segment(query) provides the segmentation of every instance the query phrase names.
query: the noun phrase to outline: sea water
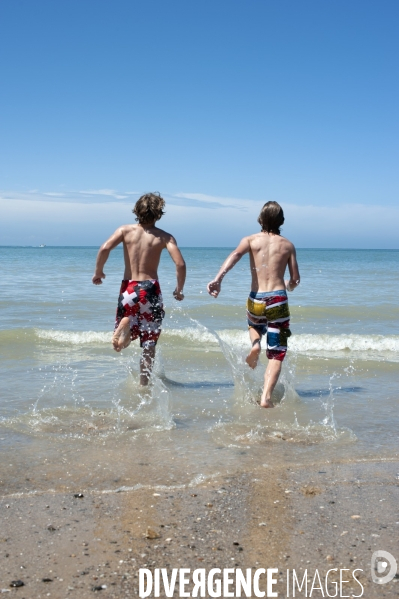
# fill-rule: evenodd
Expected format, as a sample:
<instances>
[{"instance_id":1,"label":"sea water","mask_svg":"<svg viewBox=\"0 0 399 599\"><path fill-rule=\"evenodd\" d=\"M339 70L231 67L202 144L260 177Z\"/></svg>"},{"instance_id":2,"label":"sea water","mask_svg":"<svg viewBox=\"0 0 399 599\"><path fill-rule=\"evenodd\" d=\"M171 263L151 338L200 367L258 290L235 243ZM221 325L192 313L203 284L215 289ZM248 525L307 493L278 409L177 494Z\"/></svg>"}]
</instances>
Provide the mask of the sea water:
<instances>
[{"instance_id":1,"label":"sea water","mask_svg":"<svg viewBox=\"0 0 399 599\"><path fill-rule=\"evenodd\" d=\"M137 340L119 355L112 350L111 339L120 284L123 273L123 255L120 247L113 251L105 267L106 278L101 286L91 284L97 247L4 247L0 249L2 269L0 350L1 358L0 446L2 451L1 472L2 494L67 489L109 491L141 485L189 485L210 477L283 464L368 459L392 460L398 455L399 311L399 251L351 250L297 250L302 284L289 295L292 337L274 398L277 408L268 411L258 407L266 361L264 350L257 369L251 372L244 360L250 347L245 316L245 303L250 287L249 259L245 256L225 278L218 299L210 297L205 288L231 250L227 248L182 248L188 270L184 302L174 301L175 266L165 251L159 271L166 312L151 385L145 390L138 385L140 349Z\"/></svg>"}]
</instances>

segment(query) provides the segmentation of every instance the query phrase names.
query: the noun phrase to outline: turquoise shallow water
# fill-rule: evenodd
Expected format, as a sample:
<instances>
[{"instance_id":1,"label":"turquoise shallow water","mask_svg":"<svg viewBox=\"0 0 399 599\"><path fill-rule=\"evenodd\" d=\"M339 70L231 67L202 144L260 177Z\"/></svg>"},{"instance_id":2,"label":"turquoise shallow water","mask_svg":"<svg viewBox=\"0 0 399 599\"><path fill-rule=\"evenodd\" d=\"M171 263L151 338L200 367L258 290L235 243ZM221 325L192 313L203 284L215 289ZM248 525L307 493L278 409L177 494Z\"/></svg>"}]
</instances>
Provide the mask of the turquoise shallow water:
<instances>
[{"instance_id":1,"label":"turquoise shallow water","mask_svg":"<svg viewBox=\"0 0 399 599\"><path fill-rule=\"evenodd\" d=\"M175 285L174 266L167 255L163 256L159 274L166 306L166 319L159 344L153 386L145 393L137 385L139 350L137 341L119 356L109 346L123 266L122 250L114 250L105 268L107 278L101 287L92 286L91 280L97 248L0 248L2 265L0 350L1 359L0 443L3 451L2 478L5 492L65 487L73 482L105 489L138 484L185 484L214 474L250 468L264 462L364 459L368 456L390 459L397 455L399 422L397 411L399 346L399 251L298 250L302 283L289 297L292 316L290 349L276 393L277 409L268 412L257 407L266 357L254 373L243 362L248 348L245 318L245 303L250 277L247 259L243 259L226 278L217 301L207 295L206 286L230 250L222 248L184 248L188 269L184 303L178 304L171 295ZM21 474L29 469L29 481Z\"/></svg>"}]
</instances>

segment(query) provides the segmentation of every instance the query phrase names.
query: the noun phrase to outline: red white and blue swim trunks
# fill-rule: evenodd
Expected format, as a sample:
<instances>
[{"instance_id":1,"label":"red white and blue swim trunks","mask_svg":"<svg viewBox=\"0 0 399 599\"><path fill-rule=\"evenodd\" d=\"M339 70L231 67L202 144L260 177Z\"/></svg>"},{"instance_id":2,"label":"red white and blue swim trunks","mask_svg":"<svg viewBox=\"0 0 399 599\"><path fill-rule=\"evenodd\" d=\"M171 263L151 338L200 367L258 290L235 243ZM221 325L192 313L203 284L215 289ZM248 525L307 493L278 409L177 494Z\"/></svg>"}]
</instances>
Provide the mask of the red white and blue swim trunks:
<instances>
[{"instance_id":1,"label":"red white and blue swim trunks","mask_svg":"<svg viewBox=\"0 0 399 599\"><path fill-rule=\"evenodd\" d=\"M266 335L267 341L267 347L266 354L269 359L284 360L287 350L287 339L291 336L291 332L289 328L290 320L290 315L286 290L280 290L269 292L255 292L251 291L247 301L247 316L249 328L254 328L261 336Z\"/></svg>"},{"instance_id":2,"label":"red white and blue swim trunks","mask_svg":"<svg viewBox=\"0 0 399 599\"><path fill-rule=\"evenodd\" d=\"M140 337L140 347L155 346L160 336L164 316L163 301L160 286L158 280L147 280L141 281L123 280L121 286L116 315L115 330L117 329L122 318L128 317L130 322L131 339L134 340Z\"/></svg>"}]
</instances>

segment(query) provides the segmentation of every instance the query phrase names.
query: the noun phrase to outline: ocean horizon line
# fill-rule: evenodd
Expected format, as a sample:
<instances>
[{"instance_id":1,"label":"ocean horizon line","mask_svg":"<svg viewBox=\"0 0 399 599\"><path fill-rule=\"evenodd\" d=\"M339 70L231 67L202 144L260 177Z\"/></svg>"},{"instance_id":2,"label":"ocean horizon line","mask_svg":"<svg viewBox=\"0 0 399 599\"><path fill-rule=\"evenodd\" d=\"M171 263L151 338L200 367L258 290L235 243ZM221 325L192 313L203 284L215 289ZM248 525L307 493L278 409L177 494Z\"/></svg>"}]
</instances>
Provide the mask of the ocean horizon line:
<instances>
[{"instance_id":1,"label":"ocean horizon line","mask_svg":"<svg viewBox=\"0 0 399 599\"><path fill-rule=\"evenodd\" d=\"M45 244L35 245L22 245L18 244L12 245L0 245L0 249L8 248L23 249L42 249L46 248L57 249L64 249L68 248L75 249L99 249L101 245L50 245ZM313 251L317 250L318 251L387 251L398 252L399 248L381 248L341 247L304 247L296 246L297 250ZM215 249L219 250L221 249L232 250L237 246L189 246L181 245L180 248L194 250L192 249L205 250ZM116 250L121 250L123 246L116 246Z\"/></svg>"}]
</instances>

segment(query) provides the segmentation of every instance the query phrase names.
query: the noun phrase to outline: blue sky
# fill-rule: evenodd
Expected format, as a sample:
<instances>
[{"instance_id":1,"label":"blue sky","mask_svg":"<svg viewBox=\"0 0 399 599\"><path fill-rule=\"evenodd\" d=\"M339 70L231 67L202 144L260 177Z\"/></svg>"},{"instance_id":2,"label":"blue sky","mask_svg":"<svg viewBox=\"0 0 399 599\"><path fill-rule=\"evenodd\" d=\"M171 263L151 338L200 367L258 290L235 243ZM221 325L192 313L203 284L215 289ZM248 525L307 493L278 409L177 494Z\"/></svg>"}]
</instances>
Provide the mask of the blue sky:
<instances>
[{"instance_id":1,"label":"blue sky","mask_svg":"<svg viewBox=\"0 0 399 599\"><path fill-rule=\"evenodd\" d=\"M233 245L243 236L257 230L256 218L264 201L280 201L287 215L284 233L300 247L336 247L399 248L398 170L399 40L398 31L399 5L397 0L284 0L205 0L198 2L175 0L107 0L45 0L2 0L0 7L0 73L2 85L0 113L0 244L98 245L120 224L131 221L131 207L142 192L157 190L166 196L168 210L161 225L175 234L181 245Z\"/></svg>"}]
</instances>

